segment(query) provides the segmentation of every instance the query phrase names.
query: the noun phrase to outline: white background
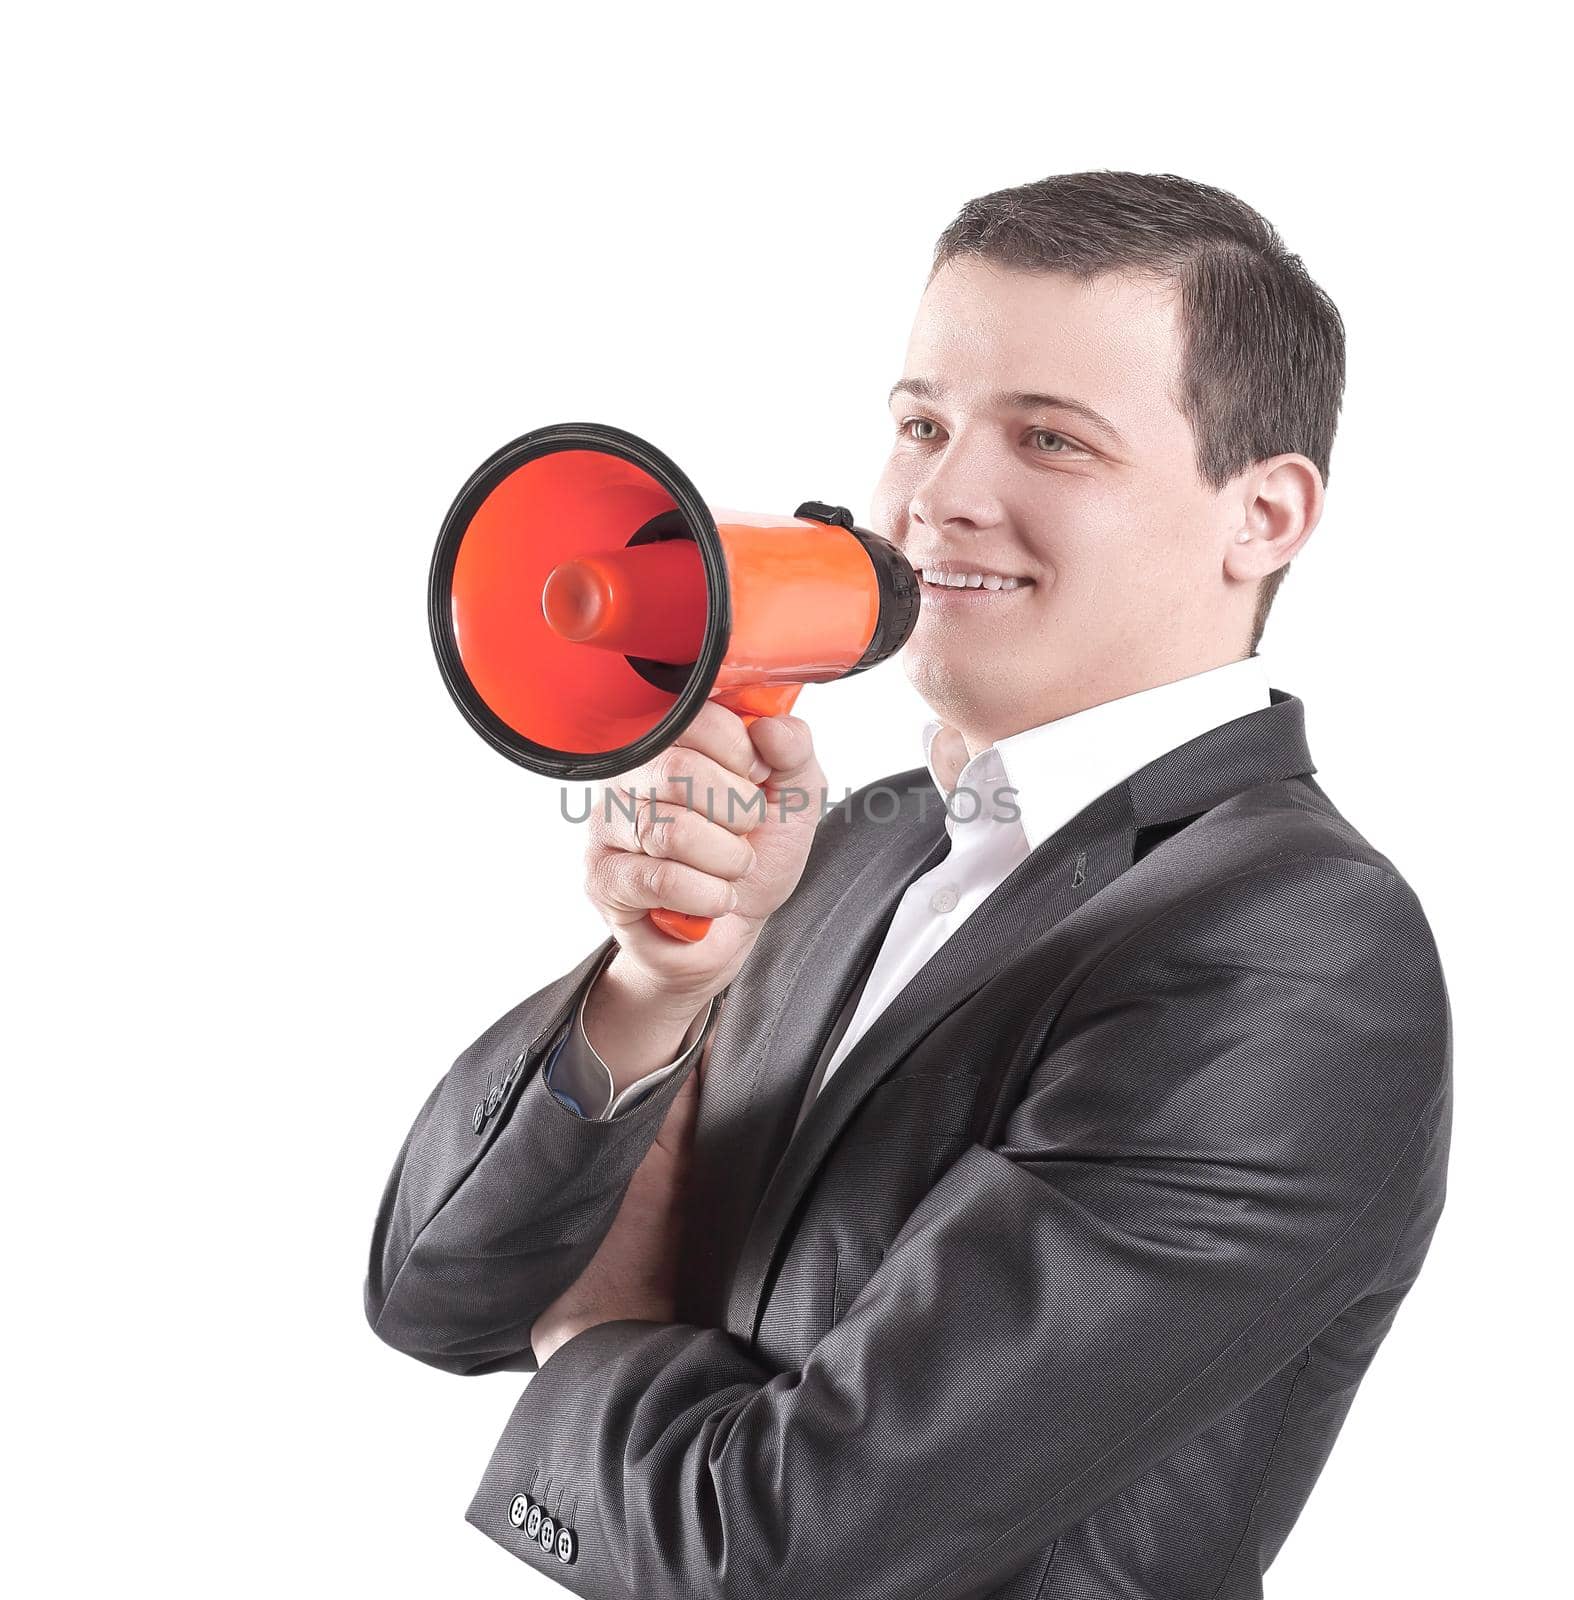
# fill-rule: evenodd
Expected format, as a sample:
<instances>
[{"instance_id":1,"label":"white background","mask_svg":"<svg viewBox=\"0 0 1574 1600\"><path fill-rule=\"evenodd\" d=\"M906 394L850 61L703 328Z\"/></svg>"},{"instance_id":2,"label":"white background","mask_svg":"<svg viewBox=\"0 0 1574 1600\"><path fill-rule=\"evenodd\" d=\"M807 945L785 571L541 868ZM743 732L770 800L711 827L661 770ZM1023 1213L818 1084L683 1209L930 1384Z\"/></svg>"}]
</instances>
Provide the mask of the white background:
<instances>
[{"instance_id":1,"label":"white background","mask_svg":"<svg viewBox=\"0 0 1574 1600\"><path fill-rule=\"evenodd\" d=\"M1534 1594L1550 1585L1562 1478L1566 923L1567 342L1564 170L1551 160L1565 93L1531 8L1500 4L1456 27L1436 13L1101 8L841 4L786 7L33 6L4 39L7 755L7 1500L6 1561L33 1566L19 1594L90 1593L137 1578L175 1595L353 1592L519 1596L545 1587L461 1518L523 1379L448 1377L381 1346L361 1317L361 1280L378 1195L410 1120L454 1055L500 1012L577 961L602 931L579 889L581 834L558 817L558 788L494 755L450 705L427 643L423 584L439 520L468 472L508 438L546 422L591 418L633 429L676 458L713 504L779 512L816 497L866 510L889 437L885 408L935 237L969 196L1052 173L1106 166L1176 172L1231 189L1266 213L1339 304L1349 331L1349 387L1324 521L1281 592L1263 647L1272 683L1302 696L1320 781L1416 888L1433 922L1453 994L1458 1095L1451 1195L1431 1256L1268 1583L1276 1597ZM914 764L922 710L896 665L802 697L834 790Z\"/></svg>"}]
</instances>

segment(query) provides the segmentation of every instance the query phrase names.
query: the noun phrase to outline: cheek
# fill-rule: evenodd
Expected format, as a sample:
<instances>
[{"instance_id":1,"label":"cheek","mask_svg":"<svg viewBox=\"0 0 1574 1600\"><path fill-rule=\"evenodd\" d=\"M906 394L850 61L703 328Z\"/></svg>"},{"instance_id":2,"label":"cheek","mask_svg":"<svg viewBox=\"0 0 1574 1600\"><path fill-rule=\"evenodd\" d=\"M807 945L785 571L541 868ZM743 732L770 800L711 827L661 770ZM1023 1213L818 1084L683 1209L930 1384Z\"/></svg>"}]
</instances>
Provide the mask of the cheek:
<instances>
[{"instance_id":1,"label":"cheek","mask_svg":"<svg viewBox=\"0 0 1574 1600\"><path fill-rule=\"evenodd\" d=\"M1116 495L1092 478L1067 474L1033 485L1017 499L1015 522L1022 543L1040 563L1057 576L1056 589L1092 581L1112 561L1121 560L1130 543L1125 536L1129 516Z\"/></svg>"},{"instance_id":2,"label":"cheek","mask_svg":"<svg viewBox=\"0 0 1574 1600\"><path fill-rule=\"evenodd\" d=\"M1058 487L1053 523L1047 524L1069 570L1085 569L1088 580L1119 584L1123 579L1137 579L1171 558L1183 518L1177 518L1174 498L1148 485L1088 477L1064 480Z\"/></svg>"},{"instance_id":3,"label":"cheek","mask_svg":"<svg viewBox=\"0 0 1574 1600\"><path fill-rule=\"evenodd\" d=\"M911 494L911 473L899 458L893 457L887 463L875 487L871 500L871 518L873 530L890 538L903 521Z\"/></svg>"}]
</instances>

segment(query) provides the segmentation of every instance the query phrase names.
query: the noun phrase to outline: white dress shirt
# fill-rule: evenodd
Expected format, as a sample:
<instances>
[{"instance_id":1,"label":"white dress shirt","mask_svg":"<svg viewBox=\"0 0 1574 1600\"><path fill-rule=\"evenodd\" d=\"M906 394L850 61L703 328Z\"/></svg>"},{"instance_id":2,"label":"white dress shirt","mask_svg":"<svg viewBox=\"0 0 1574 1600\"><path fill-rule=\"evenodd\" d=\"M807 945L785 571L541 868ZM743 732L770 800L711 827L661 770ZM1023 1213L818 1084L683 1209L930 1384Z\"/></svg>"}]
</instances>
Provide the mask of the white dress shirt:
<instances>
[{"instance_id":1,"label":"white dress shirt","mask_svg":"<svg viewBox=\"0 0 1574 1600\"><path fill-rule=\"evenodd\" d=\"M901 898L847 1026L804 1097L799 1124L817 1095L872 1023L999 884L1036 848L1100 795L1158 757L1221 724L1271 704L1267 675L1260 655L1253 656L1110 701L1003 738L966 760L951 786L937 769L935 742L945 724L931 718L922 728L926 762L937 789L947 800L944 824L951 841L946 855L936 866L913 881ZM711 1007L693 1021L678 1059L639 1078L613 1099L611 1074L584 1034L581 1004L579 1020L548 1063L548 1087L561 1099L566 1089L580 1114L603 1120L633 1105L703 1045Z\"/></svg>"}]
</instances>

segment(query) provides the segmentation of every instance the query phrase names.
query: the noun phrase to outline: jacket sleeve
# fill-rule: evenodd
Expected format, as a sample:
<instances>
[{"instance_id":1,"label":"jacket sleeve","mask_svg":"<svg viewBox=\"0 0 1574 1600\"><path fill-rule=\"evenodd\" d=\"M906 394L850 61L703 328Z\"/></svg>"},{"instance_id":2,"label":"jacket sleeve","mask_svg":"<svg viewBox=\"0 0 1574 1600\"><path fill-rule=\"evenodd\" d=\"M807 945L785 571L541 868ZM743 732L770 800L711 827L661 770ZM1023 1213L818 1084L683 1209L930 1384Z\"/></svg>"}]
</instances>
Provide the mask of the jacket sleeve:
<instances>
[{"instance_id":1,"label":"jacket sleeve","mask_svg":"<svg viewBox=\"0 0 1574 1600\"><path fill-rule=\"evenodd\" d=\"M367 1318L380 1339L426 1363L459 1374L538 1369L528 1335L539 1313L581 1275L614 1220L629 1184L712 1031L720 1007L713 1005L700 1038L661 1082L635 1103L603 1119L584 1118L554 1095L543 1077L542 1060L572 1022L578 1005L616 943L609 938L568 973L506 1013L462 1053L429 1095L404 1142L384 1191L373 1231L363 1298Z\"/></svg>"},{"instance_id":2,"label":"jacket sleeve","mask_svg":"<svg viewBox=\"0 0 1574 1600\"><path fill-rule=\"evenodd\" d=\"M910 1215L862 1292L797 1370L775 1371L725 1329L624 1320L595 1325L563 1344L524 1389L466 1515L478 1528L573 1592L600 1600L831 1595L947 1600L990 1595L1047 1544L1247 1398L1384 1275L1412 1217L1440 1204L1451 1048L1448 1004L1429 929L1408 887L1367 863L1323 859L1278 864L1206 890L1127 938L1086 976L1025 1064L1021 1095L997 1138L967 1149ZM553 1518L561 1543L550 1552L514 1524L529 1498Z\"/></svg>"}]
</instances>

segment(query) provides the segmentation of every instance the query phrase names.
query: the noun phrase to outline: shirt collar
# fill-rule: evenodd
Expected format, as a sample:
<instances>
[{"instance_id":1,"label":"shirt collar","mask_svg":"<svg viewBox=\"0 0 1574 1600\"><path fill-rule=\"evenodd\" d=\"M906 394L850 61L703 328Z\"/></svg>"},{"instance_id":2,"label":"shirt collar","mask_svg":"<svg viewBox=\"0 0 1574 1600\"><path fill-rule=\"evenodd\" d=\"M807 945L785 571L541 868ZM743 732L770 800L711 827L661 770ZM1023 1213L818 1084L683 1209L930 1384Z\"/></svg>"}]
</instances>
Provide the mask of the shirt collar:
<instances>
[{"instance_id":1,"label":"shirt collar","mask_svg":"<svg viewBox=\"0 0 1574 1600\"><path fill-rule=\"evenodd\" d=\"M930 717L923 725L924 756L937 790L948 799L945 827L953 836L956 822L980 818L1017 826L1017 813L1030 850L1037 847L1098 796L1151 761L1210 729L1271 704L1266 668L1259 653L1244 659L1130 694L1002 738L967 761L950 792L937 774L931 747L944 722Z\"/></svg>"}]
</instances>

